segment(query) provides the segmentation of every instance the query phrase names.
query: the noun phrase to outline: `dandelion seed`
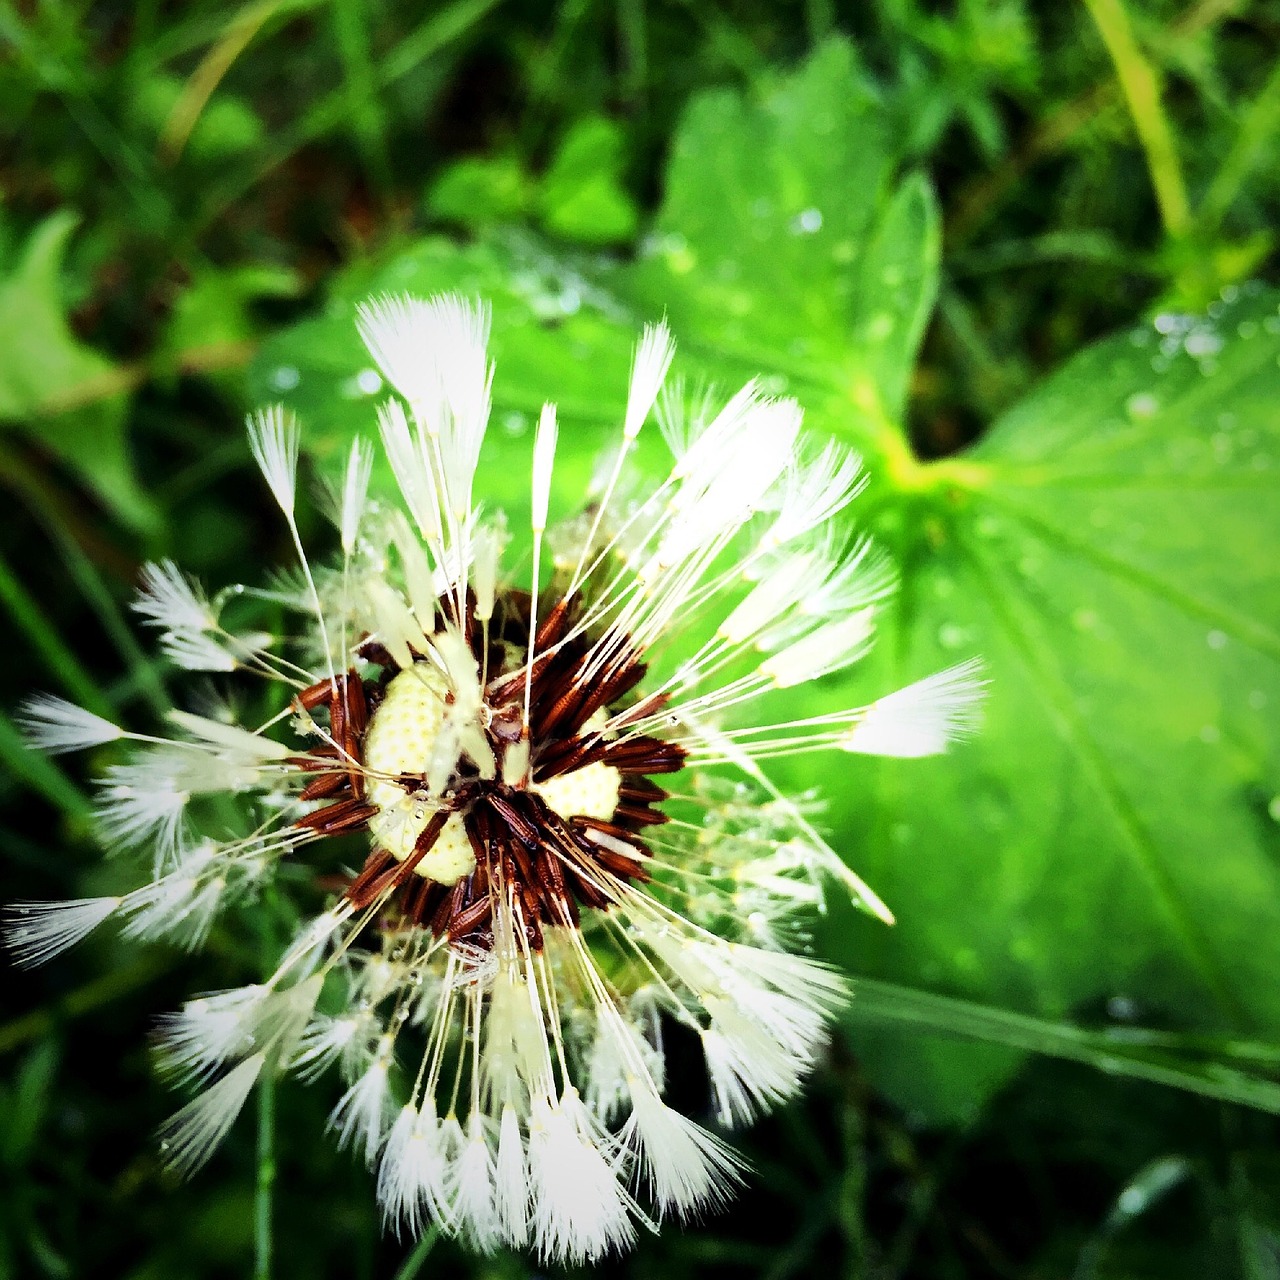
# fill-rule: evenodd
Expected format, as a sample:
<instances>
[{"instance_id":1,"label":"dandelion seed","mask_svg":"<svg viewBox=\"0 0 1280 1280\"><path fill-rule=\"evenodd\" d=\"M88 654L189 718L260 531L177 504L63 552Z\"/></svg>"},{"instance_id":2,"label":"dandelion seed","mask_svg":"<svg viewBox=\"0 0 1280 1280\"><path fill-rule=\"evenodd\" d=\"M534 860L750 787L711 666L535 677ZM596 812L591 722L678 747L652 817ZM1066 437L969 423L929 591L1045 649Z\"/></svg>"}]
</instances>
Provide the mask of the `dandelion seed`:
<instances>
[{"instance_id":1,"label":"dandelion seed","mask_svg":"<svg viewBox=\"0 0 1280 1280\"><path fill-rule=\"evenodd\" d=\"M414 1237L433 1223L478 1249L529 1248L546 1263L592 1263L667 1218L693 1218L721 1207L748 1173L723 1134L793 1097L819 1057L845 990L841 975L804 954L805 921L836 890L888 922L892 914L817 832L813 797L788 797L765 773L765 761L810 750L919 757L972 731L982 691L980 668L966 663L863 705L795 721L768 715L773 694L853 664L868 648L893 575L883 555L832 526L865 483L859 460L840 446L805 443L800 406L748 384L722 405L667 382L674 346L664 323L641 335L616 445L583 513L549 526L558 417L545 406L530 457L532 581L512 576L505 519L473 500L492 381L485 307L448 297L375 299L359 310L360 333L395 395L379 408L377 426L400 502L371 496L372 451L355 442L331 504L342 552L335 565L311 564L296 523L298 427L279 409L253 417L249 442L300 555L291 577L210 597L169 561L147 566L135 608L179 665L267 679L282 689L279 714L257 726L224 714L173 713L173 739L142 738L131 758L108 768L98 801L99 824L112 845L152 851L151 878L122 897L11 906L0 929L20 964L42 964L114 918L125 936L197 946L232 904L252 901L284 864L308 865L316 846L334 837L363 837L364 859L323 912L302 923L274 972L257 984L198 997L158 1027L161 1067L196 1093L161 1132L165 1162L187 1176L214 1152L263 1073L341 1077L329 1128L376 1173L376 1195L389 1227ZM21 712L31 743L53 753L139 737L56 698L35 696ZM703 1050L706 1101L694 1116L668 1103L663 1025L678 1024ZM629 447L654 409L674 459L669 476L651 488L630 473ZM284 610L297 624L279 638L226 630L219 606L233 595Z\"/></svg>"}]
</instances>

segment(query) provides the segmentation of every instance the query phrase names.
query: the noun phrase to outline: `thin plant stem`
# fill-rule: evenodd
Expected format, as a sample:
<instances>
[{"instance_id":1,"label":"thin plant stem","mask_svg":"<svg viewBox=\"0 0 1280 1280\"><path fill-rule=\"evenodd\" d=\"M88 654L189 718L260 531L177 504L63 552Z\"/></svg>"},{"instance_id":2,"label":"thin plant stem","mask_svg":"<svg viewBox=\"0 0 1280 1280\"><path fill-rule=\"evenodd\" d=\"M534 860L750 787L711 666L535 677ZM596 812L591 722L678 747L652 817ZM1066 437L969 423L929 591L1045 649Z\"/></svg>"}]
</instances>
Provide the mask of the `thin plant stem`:
<instances>
[{"instance_id":1,"label":"thin plant stem","mask_svg":"<svg viewBox=\"0 0 1280 1280\"><path fill-rule=\"evenodd\" d=\"M276 1174L275 1135L275 1104L276 1080L269 1067L263 1074L257 1089L257 1132L256 1177L254 1203L254 1280L270 1280L273 1260L273 1199Z\"/></svg>"},{"instance_id":2,"label":"thin plant stem","mask_svg":"<svg viewBox=\"0 0 1280 1280\"><path fill-rule=\"evenodd\" d=\"M1162 221L1169 237L1182 238L1191 227L1190 207L1172 130L1162 104L1157 73L1138 46L1129 16L1121 0L1084 0L1108 50L1146 157Z\"/></svg>"},{"instance_id":3,"label":"thin plant stem","mask_svg":"<svg viewBox=\"0 0 1280 1280\"><path fill-rule=\"evenodd\" d=\"M1278 62L1263 88L1241 116L1236 138L1213 179L1200 204L1198 215L1202 226L1216 228L1226 214L1249 176L1270 163L1280 128L1280 62Z\"/></svg>"},{"instance_id":4,"label":"thin plant stem","mask_svg":"<svg viewBox=\"0 0 1280 1280\"><path fill-rule=\"evenodd\" d=\"M266 0L246 7L232 17L221 36L204 56L186 82L161 131L158 150L165 164L173 165L181 155L200 116L212 95L231 67L269 20L284 7L282 0Z\"/></svg>"},{"instance_id":5,"label":"thin plant stem","mask_svg":"<svg viewBox=\"0 0 1280 1280\"><path fill-rule=\"evenodd\" d=\"M440 1234L438 1225L433 1224L408 1256L395 1276L395 1280L415 1280L438 1240Z\"/></svg>"}]
</instances>

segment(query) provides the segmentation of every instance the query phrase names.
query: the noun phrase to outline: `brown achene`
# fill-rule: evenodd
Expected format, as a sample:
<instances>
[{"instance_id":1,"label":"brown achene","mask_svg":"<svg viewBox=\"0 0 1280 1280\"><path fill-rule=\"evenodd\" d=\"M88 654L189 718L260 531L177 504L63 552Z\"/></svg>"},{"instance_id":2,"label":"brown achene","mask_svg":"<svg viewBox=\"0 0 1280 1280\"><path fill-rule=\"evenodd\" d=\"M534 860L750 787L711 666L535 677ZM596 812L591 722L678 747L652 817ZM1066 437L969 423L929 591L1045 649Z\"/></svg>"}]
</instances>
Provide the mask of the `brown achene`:
<instances>
[{"instance_id":1,"label":"brown achene","mask_svg":"<svg viewBox=\"0 0 1280 1280\"><path fill-rule=\"evenodd\" d=\"M669 819L658 807L668 794L647 776L679 771L687 754L682 747L643 734L605 736L587 725L602 710L616 711L647 671L628 645L603 670L589 671L593 643L574 627L576 604L557 603L538 628L527 725L524 721L524 667L509 657L528 651L530 596L520 592L504 594L490 626L480 626L469 607L465 635L480 670L497 673L484 685L484 730L497 755L526 736L530 747L527 783L542 783L600 762L618 772L619 802L611 818L558 813L530 787L484 777L463 757L443 793L428 801L438 807L404 860L376 844L343 893L357 911L381 901L398 923L424 925L437 935L487 950L492 946L493 895L504 890L518 894L529 947L540 951L544 925L577 926L581 907L606 909L613 903L618 882L646 882L649 851L639 833ZM294 767L317 775L300 793L303 800L327 800L295 823L325 836L366 830L378 807L366 801L362 766L365 735L397 666L384 648L367 640L358 651L374 670L363 678L354 668L312 685L295 698L306 712L328 710L328 742L288 761ZM449 886L416 871L454 813L460 816L476 859L474 869ZM426 794L426 761L422 773L406 773L395 779L407 795ZM651 698L638 706L646 714L658 708Z\"/></svg>"}]
</instances>

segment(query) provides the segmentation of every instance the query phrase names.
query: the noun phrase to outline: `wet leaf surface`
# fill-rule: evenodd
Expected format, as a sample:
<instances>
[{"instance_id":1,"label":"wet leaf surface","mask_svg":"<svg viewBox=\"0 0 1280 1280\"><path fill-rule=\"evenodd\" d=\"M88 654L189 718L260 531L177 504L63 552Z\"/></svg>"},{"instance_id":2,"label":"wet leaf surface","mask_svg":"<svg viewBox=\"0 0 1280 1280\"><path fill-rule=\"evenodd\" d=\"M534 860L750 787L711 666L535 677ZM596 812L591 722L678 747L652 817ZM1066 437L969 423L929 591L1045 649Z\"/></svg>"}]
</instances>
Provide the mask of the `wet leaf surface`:
<instances>
[{"instance_id":1,"label":"wet leaf surface","mask_svg":"<svg viewBox=\"0 0 1280 1280\"><path fill-rule=\"evenodd\" d=\"M729 391L757 372L767 390L800 398L811 430L844 438L864 453L872 483L854 511L895 555L904 581L873 656L856 675L790 701L794 715L847 705L975 653L988 662L992 696L981 736L939 761L875 762L831 756L820 767L833 841L897 912L896 929L836 913L822 945L854 971L1054 1018L1120 998L1148 1024L1280 1036L1280 901L1276 706L1280 706L1280 602L1271 561L1280 531L1278 431L1280 324L1275 293L1249 285L1197 318L1168 314L1086 351L1000 419L972 452L929 464L912 457L902 421L909 375L937 286L938 234L931 193L919 176L894 177L881 109L847 45L834 42L751 99L718 90L694 101L672 147L664 205L635 262L556 256L534 239L506 234L464 246L429 239L338 283L328 313L272 340L258 364L255 391L294 405L320 458L338 453L382 393L354 338L353 303L372 292L456 289L493 300L496 411L485 453L491 496L521 522L533 417L544 397L558 400L565 424L556 489L567 511L620 415L632 342L641 322L666 312L681 344L678 372ZM869 1071L895 1097L934 1116L968 1115L1016 1061L1007 1050L944 1048L908 1033L856 1033Z\"/></svg>"}]
</instances>

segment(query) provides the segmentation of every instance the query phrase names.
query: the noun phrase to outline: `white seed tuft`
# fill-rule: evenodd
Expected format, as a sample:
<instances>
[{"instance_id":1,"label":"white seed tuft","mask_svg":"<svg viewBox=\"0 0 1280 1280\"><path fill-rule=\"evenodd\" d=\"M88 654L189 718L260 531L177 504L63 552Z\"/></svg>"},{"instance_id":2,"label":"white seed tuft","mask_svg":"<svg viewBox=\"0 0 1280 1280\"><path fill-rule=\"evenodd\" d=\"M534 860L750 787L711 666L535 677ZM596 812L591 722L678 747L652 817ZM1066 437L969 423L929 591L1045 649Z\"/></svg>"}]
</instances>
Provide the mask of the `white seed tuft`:
<instances>
[{"instance_id":1,"label":"white seed tuft","mask_svg":"<svg viewBox=\"0 0 1280 1280\"><path fill-rule=\"evenodd\" d=\"M296 500L296 475L298 455L299 433L296 420L283 406L277 405L251 415L247 421L251 451L272 493L285 516L292 521Z\"/></svg>"},{"instance_id":2,"label":"white seed tuft","mask_svg":"<svg viewBox=\"0 0 1280 1280\"><path fill-rule=\"evenodd\" d=\"M345 470L339 514L339 527L341 543L344 554L349 557L353 552L366 507L374 453L366 442L358 436L352 443Z\"/></svg>"},{"instance_id":3,"label":"white seed tuft","mask_svg":"<svg viewBox=\"0 0 1280 1280\"><path fill-rule=\"evenodd\" d=\"M207 1161L225 1137L244 1105L265 1064L265 1055L258 1053L247 1059L201 1093L162 1125L159 1133L161 1156L163 1163L181 1178L189 1177Z\"/></svg>"},{"instance_id":4,"label":"white seed tuft","mask_svg":"<svg viewBox=\"0 0 1280 1280\"><path fill-rule=\"evenodd\" d=\"M0 937L11 951L17 964L23 967L37 967L80 942L120 907L122 899L115 897L99 897L67 901L19 902L4 907L0 923Z\"/></svg>"},{"instance_id":5,"label":"white seed tuft","mask_svg":"<svg viewBox=\"0 0 1280 1280\"><path fill-rule=\"evenodd\" d=\"M637 1164L660 1212L672 1212L685 1219L722 1206L742 1181L743 1161L721 1139L665 1104L649 1080L631 1080L632 1113L619 1138L636 1152Z\"/></svg>"},{"instance_id":6,"label":"white seed tuft","mask_svg":"<svg viewBox=\"0 0 1280 1280\"><path fill-rule=\"evenodd\" d=\"M139 591L131 606L148 624L179 632L201 632L217 625L217 618L206 596L197 582L183 573L173 561L165 559L159 562L150 562L143 566Z\"/></svg>"},{"instance_id":7,"label":"white seed tuft","mask_svg":"<svg viewBox=\"0 0 1280 1280\"><path fill-rule=\"evenodd\" d=\"M976 726L986 686L981 660L973 659L925 678L878 700L869 706L841 740L842 749L855 753L914 758L940 754L952 742L972 732Z\"/></svg>"},{"instance_id":8,"label":"white seed tuft","mask_svg":"<svg viewBox=\"0 0 1280 1280\"><path fill-rule=\"evenodd\" d=\"M623 434L625 441L632 441L637 437L658 396L674 355L674 342L664 319L656 324L646 325L634 356L624 420Z\"/></svg>"},{"instance_id":9,"label":"white seed tuft","mask_svg":"<svg viewBox=\"0 0 1280 1280\"><path fill-rule=\"evenodd\" d=\"M540 534L546 528L551 482L558 435L556 406L549 403L543 405L536 433L533 458L532 485L532 530Z\"/></svg>"},{"instance_id":10,"label":"white seed tuft","mask_svg":"<svg viewBox=\"0 0 1280 1280\"><path fill-rule=\"evenodd\" d=\"M50 694L34 694L24 700L19 709L17 718L28 744L49 754L55 754L85 749L125 737L124 731L106 719L61 698Z\"/></svg>"}]
</instances>

